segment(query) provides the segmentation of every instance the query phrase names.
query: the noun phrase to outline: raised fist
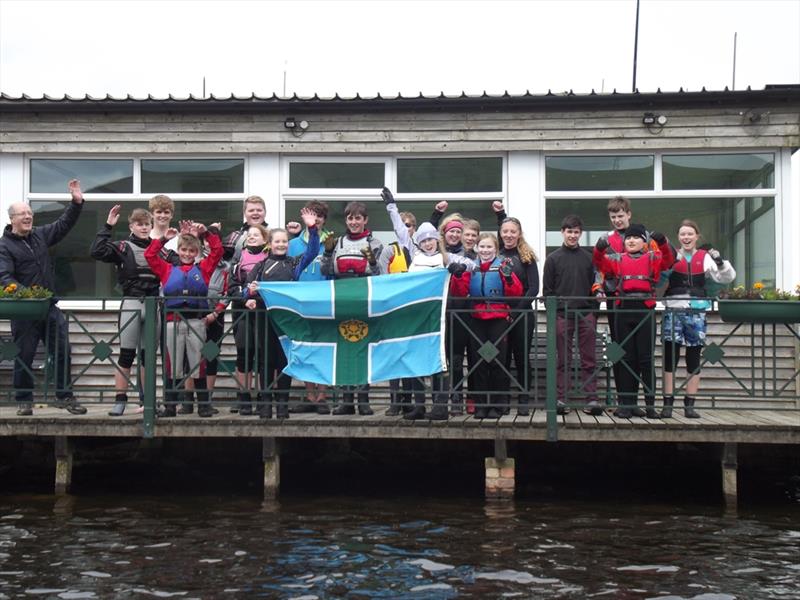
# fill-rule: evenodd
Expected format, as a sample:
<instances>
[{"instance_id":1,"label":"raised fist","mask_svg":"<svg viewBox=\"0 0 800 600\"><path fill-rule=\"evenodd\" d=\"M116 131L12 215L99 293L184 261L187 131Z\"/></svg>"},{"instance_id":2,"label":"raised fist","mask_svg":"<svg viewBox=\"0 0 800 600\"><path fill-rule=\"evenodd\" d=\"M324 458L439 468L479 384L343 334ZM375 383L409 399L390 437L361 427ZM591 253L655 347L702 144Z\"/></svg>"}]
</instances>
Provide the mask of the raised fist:
<instances>
[{"instance_id":1,"label":"raised fist","mask_svg":"<svg viewBox=\"0 0 800 600\"><path fill-rule=\"evenodd\" d=\"M395 199L393 197L392 193L387 187L383 187L381 194L381 198L386 205L396 203Z\"/></svg>"},{"instance_id":2,"label":"raised fist","mask_svg":"<svg viewBox=\"0 0 800 600\"><path fill-rule=\"evenodd\" d=\"M494 201L492 204L492 210L496 213L502 212L504 209L503 203L500 201Z\"/></svg>"},{"instance_id":3,"label":"raised fist","mask_svg":"<svg viewBox=\"0 0 800 600\"><path fill-rule=\"evenodd\" d=\"M439 202L434 206L434 210L437 212L442 213L446 212L446 211L448 207L448 202L444 200Z\"/></svg>"},{"instance_id":4,"label":"raised fist","mask_svg":"<svg viewBox=\"0 0 800 600\"><path fill-rule=\"evenodd\" d=\"M666 237L663 233L657 232L652 232L651 237L658 245L662 245L666 243L667 241Z\"/></svg>"},{"instance_id":5,"label":"raised fist","mask_svg":"<svg viewBox=\"0 0 800 600\"><path fill-rule=\"evenodd\" d=\"M597 240L595 247L598 251L603 252L607 249L610 245L606 236L604 236Z\"/></svg>"},{"instance_id":6,"label":"raised fist","mask_svg":"<svg viewBox=\"0 0 800 600\"><path fill-rule=\"evenodd\" d=\"M724 266L724 262L718 250L711 248L708 252L709 255L713 260L717 266L717 267L721 268Z\"/></svg>"}]
</instances>

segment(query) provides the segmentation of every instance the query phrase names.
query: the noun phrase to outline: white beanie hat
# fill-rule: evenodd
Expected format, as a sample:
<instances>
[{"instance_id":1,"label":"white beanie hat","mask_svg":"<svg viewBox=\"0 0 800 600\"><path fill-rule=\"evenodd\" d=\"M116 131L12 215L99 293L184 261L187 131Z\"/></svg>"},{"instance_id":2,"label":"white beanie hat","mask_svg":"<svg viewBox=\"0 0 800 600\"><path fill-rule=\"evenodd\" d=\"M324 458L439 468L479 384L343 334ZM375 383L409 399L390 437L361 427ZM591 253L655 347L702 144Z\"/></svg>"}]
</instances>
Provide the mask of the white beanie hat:
<instances>
[{"instance_id":1,"label":"white beanie hat","mask_svg":"<svg viewBox=\"0 0 800 600\"><path fill-rule=\"evenodd\" d=\"M434 239L439 240L439 234L436 228L429 222L423 222L417 230L416 235L418 245L419 244L426 240L430 239Z\"/></svg>"}]
</instances>

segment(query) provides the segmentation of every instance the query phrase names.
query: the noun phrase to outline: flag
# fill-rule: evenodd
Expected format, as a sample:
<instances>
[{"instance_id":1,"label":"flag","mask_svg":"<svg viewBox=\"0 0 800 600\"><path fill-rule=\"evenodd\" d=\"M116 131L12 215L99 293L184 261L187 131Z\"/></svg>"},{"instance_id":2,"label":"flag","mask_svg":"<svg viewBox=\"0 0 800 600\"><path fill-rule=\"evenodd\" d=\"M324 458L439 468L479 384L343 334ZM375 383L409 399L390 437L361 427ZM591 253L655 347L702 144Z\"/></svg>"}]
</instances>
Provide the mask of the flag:
<instances>
[{"instance_id":1,"label":"flag","mask_svg":"<svg viewBox=\"0 0 800 600\"><path fill-rule=\"evenodd\" d=\"M269 311L270 326L275 328L287 358L285 373L299 380L331 385L359 385L399 378L426 376L446 370L444 331L446 300L450 274L444 268L425 271L327 281L281 282L259 282L259 291Z\"/></svg>"}]
</instances>

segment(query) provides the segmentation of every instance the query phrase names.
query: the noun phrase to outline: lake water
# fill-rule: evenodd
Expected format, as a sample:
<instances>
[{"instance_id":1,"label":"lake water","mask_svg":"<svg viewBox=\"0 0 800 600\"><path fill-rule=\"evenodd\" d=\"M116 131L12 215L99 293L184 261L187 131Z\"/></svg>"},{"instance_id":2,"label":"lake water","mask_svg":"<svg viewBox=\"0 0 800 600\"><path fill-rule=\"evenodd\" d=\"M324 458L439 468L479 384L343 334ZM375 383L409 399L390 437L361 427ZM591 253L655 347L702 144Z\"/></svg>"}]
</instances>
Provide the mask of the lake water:
<instances>
[{"instance_id":1,"label":"lake water","mask_svg":"<svg viewBox=\"0 0 800 600\"><path fill-rule=\"evenodd\" d=\"M800 505L793 501L779 505L740 510L739 515L727 515L713 502L666 504L615 499L495 503L476 497L427 498L411 494L379 498L334 494L291 494L274 503L264 503L253 494L224 492L216 495L166 492L157 496L134 494L97 494L60 497L0 492L0 598L322 598L589 598L729 600L800 597Z\"/></svg>"}]
</instances>

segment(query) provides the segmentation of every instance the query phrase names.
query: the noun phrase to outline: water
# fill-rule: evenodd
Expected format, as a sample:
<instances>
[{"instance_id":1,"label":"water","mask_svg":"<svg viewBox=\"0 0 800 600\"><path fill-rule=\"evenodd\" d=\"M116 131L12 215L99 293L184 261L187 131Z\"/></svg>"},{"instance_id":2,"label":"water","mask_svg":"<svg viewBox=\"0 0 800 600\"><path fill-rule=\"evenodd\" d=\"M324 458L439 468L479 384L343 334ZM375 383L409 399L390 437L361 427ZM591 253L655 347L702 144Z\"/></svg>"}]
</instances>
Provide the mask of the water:
<instances>
[{"instance_id":1,"label":"water","mask_svg":"<svg viewBox=\"0 0 800 600\"><path fill-rule=\"evenodd\" d=\"M712 504L669 506L655 503L541 502L488 503L478 498L425 499L416 496L373 498L332 495L283 497L279 503L265 503L243 494L198 495L167 493L157 497L125 494L62 497L0 494L0 598L361 598L589 598L729 600L800 597L800 511L796 505L756 509L728 517Z\"/></svg>"}]
</instances>

